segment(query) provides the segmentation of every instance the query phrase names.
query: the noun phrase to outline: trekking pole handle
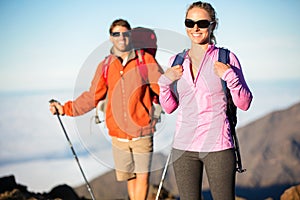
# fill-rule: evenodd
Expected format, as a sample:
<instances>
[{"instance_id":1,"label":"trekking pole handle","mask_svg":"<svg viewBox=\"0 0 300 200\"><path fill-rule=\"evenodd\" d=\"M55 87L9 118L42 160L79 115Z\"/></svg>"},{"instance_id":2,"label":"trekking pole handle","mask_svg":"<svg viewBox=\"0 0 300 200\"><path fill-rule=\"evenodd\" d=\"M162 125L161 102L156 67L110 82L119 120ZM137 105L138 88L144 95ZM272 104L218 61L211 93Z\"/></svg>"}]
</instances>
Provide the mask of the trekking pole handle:
<instances>
[{"instance_id":1,"label":"trekking pole handle","mask_svg":"<svg viewBox=\"0 0 300 200\"><path fill-rule=\"evenodd\" d=\"M57 101L58 100L52 99L48 101L50 102L48 103L61 103Z\"/></svg>"},{"instance_id":2,"label":"trekking pole handle","mask_svg":"<svg viewBox=\"0 0 300 200\"><path fill-rule=\"evenodd\" d=\"M56 103L60 104L60 102L54 99L52 99L48 102L51 104L52 103ZM53 114L60 115L58 108L54 105L53 107L54 107L56 112Z\"/></svg>"}]
</instances>

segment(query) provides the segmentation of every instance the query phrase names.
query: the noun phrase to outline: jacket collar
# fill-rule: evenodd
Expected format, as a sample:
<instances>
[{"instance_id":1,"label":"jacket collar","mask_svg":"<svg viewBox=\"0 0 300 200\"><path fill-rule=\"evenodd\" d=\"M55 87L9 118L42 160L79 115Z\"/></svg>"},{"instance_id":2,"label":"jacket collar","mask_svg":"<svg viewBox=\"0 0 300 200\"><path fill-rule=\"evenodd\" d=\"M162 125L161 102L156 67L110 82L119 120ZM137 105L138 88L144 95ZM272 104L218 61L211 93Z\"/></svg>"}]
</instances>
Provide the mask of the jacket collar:
<instances>
[{"instance_id":1,"label":"jacket collar","mask_svg":"<svg viewBox=\"0 0 300 200\"><path fill-rule=\"evenodd\" d=\"M136 54L135 50L133 49L130 50L128 55L127 58L123 59L119 56L118 56L114 53L113 46L110 50L110 54L113 56L114 56L119 59L122 63L123 67L124 66L131 60L135 59L137 55Z\"/></svg>"}]
</instances>

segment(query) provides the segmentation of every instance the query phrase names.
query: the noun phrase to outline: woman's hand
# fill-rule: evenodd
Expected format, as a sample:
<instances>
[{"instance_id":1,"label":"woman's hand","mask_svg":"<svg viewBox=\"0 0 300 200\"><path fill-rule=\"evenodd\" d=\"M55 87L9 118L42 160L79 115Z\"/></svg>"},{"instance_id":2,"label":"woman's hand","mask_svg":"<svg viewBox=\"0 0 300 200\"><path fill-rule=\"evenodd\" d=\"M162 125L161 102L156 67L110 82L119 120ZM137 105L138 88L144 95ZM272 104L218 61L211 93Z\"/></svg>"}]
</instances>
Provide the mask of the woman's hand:
<instances>
[{"instance_id":1,"label":"woman's hand","mask_svg":"<svg viewBox=\"0 0 300 200\"><path fill-rule=\"evenodd\" d=\"M169 68L168 68L164 74L165 76L174 82L174 81L178 80L182 77L183 71L183 69L181 65L176 65L176 66Z\"/></svg>"},{"instance_id":2,"label":"woman's hand","mask_svg":"<svg viewBox=\"0 0 300 200\"><path fill-rule=\"evenodd\" d=\"M214 70L215 74L221 78L222 78L223 75L227 69L231 68L232 67L228 64L225 64L221 62L217 61L216 61L214 65Z\"/></svg>"}]
</instances>

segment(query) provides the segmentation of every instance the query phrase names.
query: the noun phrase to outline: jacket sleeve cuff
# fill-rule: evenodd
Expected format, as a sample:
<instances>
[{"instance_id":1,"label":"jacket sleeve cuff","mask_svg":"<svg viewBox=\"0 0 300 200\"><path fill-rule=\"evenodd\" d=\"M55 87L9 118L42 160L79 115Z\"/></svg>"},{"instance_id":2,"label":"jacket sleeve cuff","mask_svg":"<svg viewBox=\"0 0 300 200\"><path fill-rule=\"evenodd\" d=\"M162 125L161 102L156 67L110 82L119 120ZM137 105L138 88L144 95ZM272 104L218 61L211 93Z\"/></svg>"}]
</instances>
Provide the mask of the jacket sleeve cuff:
<instances>
[{"instance_id":1,"label":"jacket sleeve cuff","mask_svg":"<svg viewBox=\"0 0 300 200\"><path fill-rule=\"evenodd\" d=\"M71 101L66 102L63 106L63 111L65 115L69 116L73 116L73 102Z\"/></svg>"},{"instance_id":2,"label":"jacket sleeve cuff","mask_svg":"<svg viewBox=\"0 0 300 200\"><path fill-rule=\"evenodd\" d=\"M169 78L164 75L161 75L158 81L158 84L162 86L166 86L171 85L173 81L169 79Z\"/></svg>"},{"instance_id":3,"label":"jacket sleeve cuff","mask_svg":"<svg viewBox=\"0 0 300 200\"><path fill-rule=\"evenodd\" d=\"M232 80L236 78L237 78L237 76L232 68L228 68L230 69L227 69L221 78L223 80L227 82Z\"/></svg>"}]
</instances>

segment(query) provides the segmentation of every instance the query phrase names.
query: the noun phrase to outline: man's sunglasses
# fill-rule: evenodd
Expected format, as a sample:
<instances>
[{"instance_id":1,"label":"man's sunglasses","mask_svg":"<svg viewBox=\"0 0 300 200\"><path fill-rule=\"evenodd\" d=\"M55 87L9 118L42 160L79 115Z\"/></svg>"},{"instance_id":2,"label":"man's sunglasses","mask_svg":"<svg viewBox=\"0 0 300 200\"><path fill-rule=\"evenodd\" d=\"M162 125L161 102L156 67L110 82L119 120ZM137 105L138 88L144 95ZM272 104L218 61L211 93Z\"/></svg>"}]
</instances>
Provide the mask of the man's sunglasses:
<instances>
[{"instance_id":1,"label":"man's sunglasses","mask_svg":"<svg viewBox=\"0 0 300 200\"><path fill-rule=\"evenodd\" d=\"M122 33L123 37L130 37L130 32L128 31L126 32L112 32L111 35L113 37L120 37Z\"/></svg>"},{"instance_id":2,"label":"man's sunglasses","mask_svg":"<svg viewBox=\"0 0 300 200\"><path fill-rule=\"evenodd\" d=\"M214 22L206 20L202 20L194 21L190 19L185 19L185 23L184 21L186 27L188 28L192 28L196 25L194 24L197 24L198 28L208 28L211 24L215 23Z\"/></svg>"}]
</instances>

